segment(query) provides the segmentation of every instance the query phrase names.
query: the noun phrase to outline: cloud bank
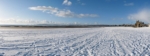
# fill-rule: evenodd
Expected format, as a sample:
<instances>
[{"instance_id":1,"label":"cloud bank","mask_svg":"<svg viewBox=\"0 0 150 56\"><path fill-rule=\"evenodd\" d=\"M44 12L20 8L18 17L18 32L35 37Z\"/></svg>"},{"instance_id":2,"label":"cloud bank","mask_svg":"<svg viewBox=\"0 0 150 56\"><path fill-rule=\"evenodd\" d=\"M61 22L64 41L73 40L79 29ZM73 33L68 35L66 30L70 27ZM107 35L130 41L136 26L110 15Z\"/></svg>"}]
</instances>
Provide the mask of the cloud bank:
<instances>
[{"instance_id":1,"label":"cloud bank","mask_svg":"<svg viewBox=\"0 0 150 56\"><path fill-rule=\"evenodd\" d=\"M68 0L64 0L62 4L64 5L68 5L68 6L72 5L72 2Z\"/></svg>"},{"instance_id":2,"label":"cloud bank","mask_svg":"<svg viewBox=\"0 0 150 56\"><path fill-rule=\"evenodd\" d=\"M29 7L30 10L36 10L41 11L52 14L53 15L60 17L72 17L77 18L90 17L98 17L98 15L96 14L84 14L80 13L82 14L77 14L69 10L64 9L62 10L54 7L48 6L49 7L43 6L37 6L35 7Z\"/></svg>"},{"instance_id":3,"label":"cloud bank","mask_svg":"<svg viewBox=\"0 0 150 56\"><path fill-rule=\"evenodd\" d=\"M11 23L18 24L25 24L23 23L28 24L38 24L41 23L39 24L45 23L43 24L52 23L51 21L43 20L39 21L35 20L30 20L18 19L12 18L10 19L4 19L0 20L0 25L1 23L4 24L13 24Z\"/></svg>"},{"instance_id":4,"label":"cloud bank","mask_svg":"<svg viewBox=\"0 0 150 56\"><path fill-rule=\"evenodd\" d=\"M128 19L133 20L138 20L143 21L149 23L150 23L150 9L144 9L140 11L139 12L134 14L130 14L128 17Z\"/></svg>"}]
</instances>

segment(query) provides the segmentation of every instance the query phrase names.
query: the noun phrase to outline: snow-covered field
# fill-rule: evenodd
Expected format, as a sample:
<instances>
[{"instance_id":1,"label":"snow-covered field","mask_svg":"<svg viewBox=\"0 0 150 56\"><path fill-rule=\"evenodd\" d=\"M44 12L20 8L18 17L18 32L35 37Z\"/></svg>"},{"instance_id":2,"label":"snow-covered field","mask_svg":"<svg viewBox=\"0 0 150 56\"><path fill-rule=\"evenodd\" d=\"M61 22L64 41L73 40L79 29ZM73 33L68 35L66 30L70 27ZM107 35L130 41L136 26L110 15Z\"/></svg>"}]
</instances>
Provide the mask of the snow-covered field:
<instances>
[{"instance_id":1,"label":"snow-covered field","mask_svg":"<svg viewBox=\"0 0 150 56\"><path fill-rule=\"evenodd\" d=\"M1 29L0 32L0 56L150 56L150 28L141 28L123 27L102 27L98 28L65 28L47 29Z\"/></svg>"}]
</instances>

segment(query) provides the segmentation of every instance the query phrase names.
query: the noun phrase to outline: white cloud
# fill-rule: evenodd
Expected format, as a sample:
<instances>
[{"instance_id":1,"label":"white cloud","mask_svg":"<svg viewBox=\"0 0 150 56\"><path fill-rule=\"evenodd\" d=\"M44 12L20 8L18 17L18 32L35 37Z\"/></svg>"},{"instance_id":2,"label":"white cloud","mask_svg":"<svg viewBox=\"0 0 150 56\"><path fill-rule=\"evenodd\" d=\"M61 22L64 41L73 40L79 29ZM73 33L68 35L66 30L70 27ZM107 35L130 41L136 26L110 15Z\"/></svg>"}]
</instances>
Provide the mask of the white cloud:
<instances>
[{"instance_id":1,"label":"white cloud","mask_svg":"<svg viewBox=\"0 0 150 56\"><path fill-rule=\"evenodd\" d=\"M125 4L123 5L125 6L134 6L134 3L127 3Z\"/></svg>"},{"instance_id":2,"label":"white cloud","mask_svg":"<svg viewBox=\"0 0 150 56\"><path fill-rule=\"evenodd\" d=\"M14 24L12 23L17 24L33 24L46 23L44 24L50 23L50 21L44 20L39 21L30 19L26 20L28 19L24 20L26 19L21 19L12 18L8 19L2 19L0 20L0 24Z\"/></svg>"},{"instance_id":3,"label":"white cloud","mask_svg":"<svg viewBox=\"0 0 150 56\"><path fill-rule=\"evenodd\" d=\"M138 20L143 21L149 23L150 23L150 10L148 9L144 9L140 11L139 12L134 14L130 14L128 17L128 19L133 20Z\"/></svg>"},{"instance_id":4,"label":"white cloud","mask_svg":"<svg viewBox=\"0 0 150 56\"><path fill-rule=\"evenodd\" d=\"M72 2L68 0L64 0L63 3L63 5L68 5L68 6L72 5Z\"/></svg>"},{"instance_id":5,"label":"white cloud","mask_svg":"<svg viewBox=\"0 0 150 56\"><path fill-rule=\"evenodd\" d=\"M87 4L83 3L79 0L77 0L78 3L82 5L86 5Z\"/></svg>"},{"instance_id":6,"label":"white cloud","mask_svg":"<svg viewBox=\"0 0 150 56\"><path fill-rule=\"evenodd\" d=\"M77 18L90 17L98 17L98 15L94 14L77 14L69 10L63 9L64 10L60 10L60 9L49 6L48 7L44 6L39 6L35 7L29 7L30 10L37 10L41 11L52 14L59 17L73 17Z\"/></svg>"},{"instance_id":7,"label":"white cloud","mask_svg":"<svg viewBox=\"0 0 150 56\"><path fill-rule=\"evenodd\" d=\"M49 10L54 13L55 11L56 13L58 9L56 8L54 8L50 6L46 7L47 6L38 6L36 7L29 7L29 9L34 10L40 10L44 12L48 10Z\"/></svg>"}]
</instances>

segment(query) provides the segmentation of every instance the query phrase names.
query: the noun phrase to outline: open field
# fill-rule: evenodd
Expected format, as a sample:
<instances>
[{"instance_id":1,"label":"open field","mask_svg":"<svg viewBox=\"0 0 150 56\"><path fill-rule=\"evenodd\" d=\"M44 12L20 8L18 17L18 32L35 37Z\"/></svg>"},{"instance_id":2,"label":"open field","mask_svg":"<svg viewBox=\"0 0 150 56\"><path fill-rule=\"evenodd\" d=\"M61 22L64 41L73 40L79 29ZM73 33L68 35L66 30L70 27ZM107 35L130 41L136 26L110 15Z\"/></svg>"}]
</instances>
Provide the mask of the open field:
<instances>
[{"instance_id":1,"label":"open field","mask_svg":"<svg viewBox=\"0 0 150 56\"><path fill-rule=\"evenodd\" d=\"M29 29L21 29L0 28L0 56L43 56L66 56L64 55L71 56L150 56L150 28L147 27L143 28L122 27L121 27L100 27L96 28L55 28L57 29L51 28L43 28L33 29L35 28Z\"/></svg>"}]
</instances>

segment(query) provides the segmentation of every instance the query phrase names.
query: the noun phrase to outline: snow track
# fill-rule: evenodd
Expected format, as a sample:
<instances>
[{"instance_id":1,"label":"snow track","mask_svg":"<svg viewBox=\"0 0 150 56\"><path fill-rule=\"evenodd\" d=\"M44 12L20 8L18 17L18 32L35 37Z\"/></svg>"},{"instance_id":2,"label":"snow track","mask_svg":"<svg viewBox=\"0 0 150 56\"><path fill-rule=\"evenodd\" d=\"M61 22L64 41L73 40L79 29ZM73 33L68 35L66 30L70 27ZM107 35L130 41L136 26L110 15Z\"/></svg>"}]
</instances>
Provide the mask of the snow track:
<instances>
[{"instance_id":1,"label":"snow track","mask_svg":"<svg viewBox=\"0 0 150 56\"><path fill-rule=\"evenodd\" d=\"M6 30L0 30L0 56L150 56L150 34L150 28L135 28L125 27L127 28L121 27L108 27L104 28L67 28L49 29L37 29L39 30L33 29L26 30L22 29L16 30L12 29Z\"/></svg>"}]
</instances>

